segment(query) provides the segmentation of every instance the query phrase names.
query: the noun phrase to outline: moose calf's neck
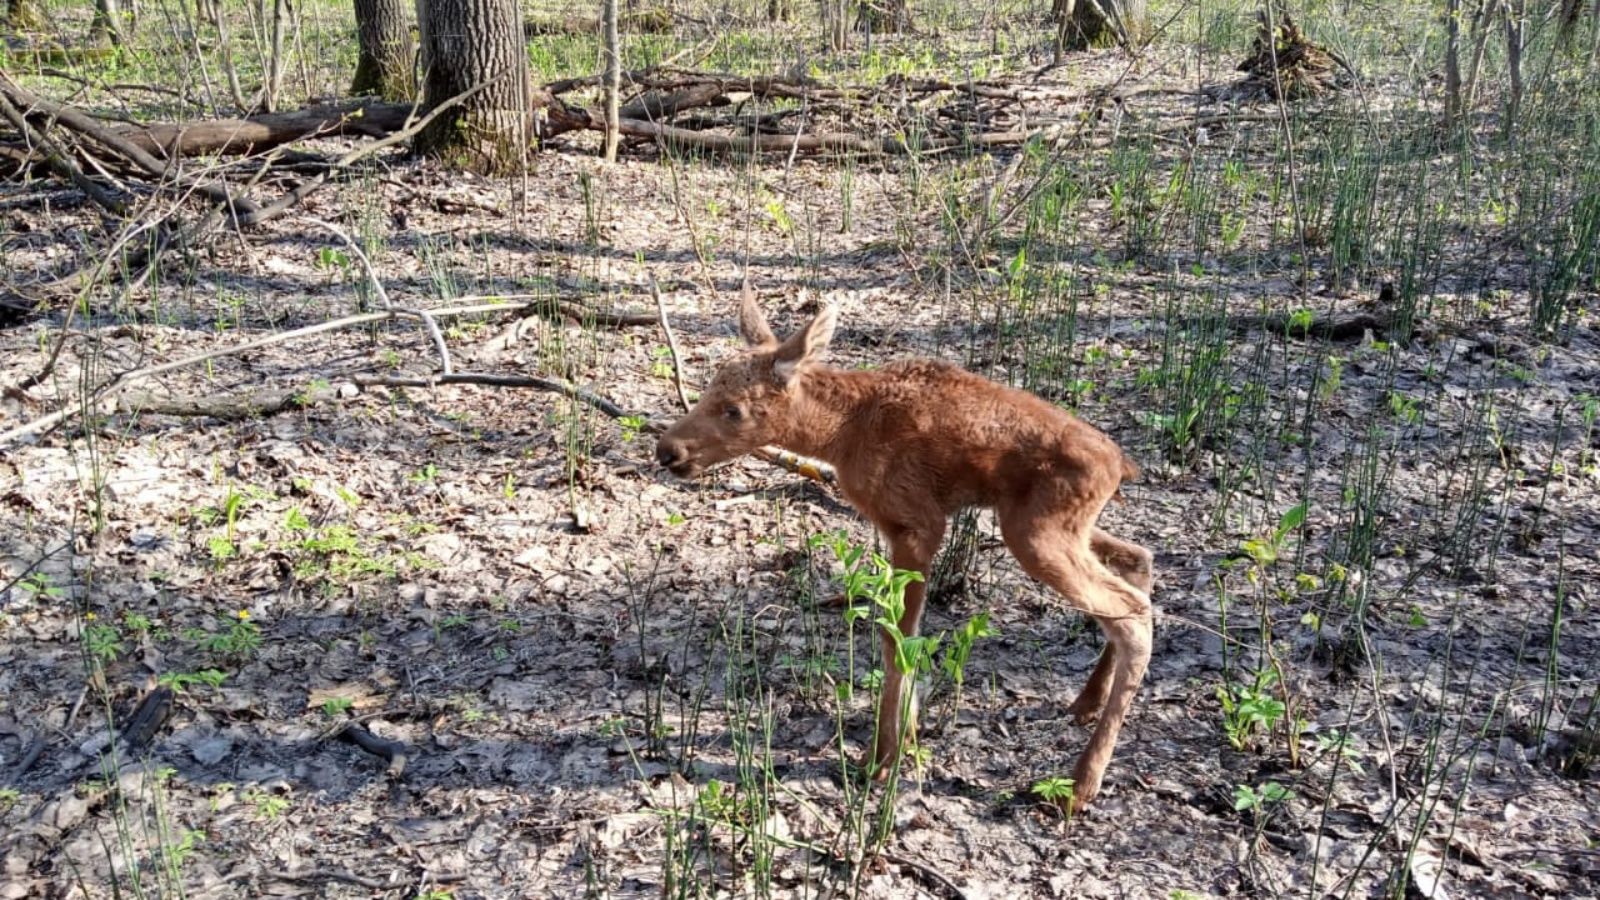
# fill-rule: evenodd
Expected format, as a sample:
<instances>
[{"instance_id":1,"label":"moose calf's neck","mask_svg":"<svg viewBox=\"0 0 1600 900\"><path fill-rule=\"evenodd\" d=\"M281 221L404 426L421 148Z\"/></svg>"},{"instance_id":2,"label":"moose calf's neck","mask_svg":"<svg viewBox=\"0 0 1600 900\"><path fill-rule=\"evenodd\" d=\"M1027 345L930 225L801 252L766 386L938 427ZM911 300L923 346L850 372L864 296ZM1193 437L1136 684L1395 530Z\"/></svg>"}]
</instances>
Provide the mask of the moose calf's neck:
<instances>
[{"instance_id":1,"label":"moose calf's neck","mask_svg":"<svg viewBox=\"0 0 1600 900\"><path fill-rule=\"evenodd\" d=\"M774 422L777 445L796 453L816 458L837 466L846 456L849 448L864 438L863 419L872 400L877 381L885 376L875 371L850 371L819 365L799 372L786 413L779 422Z\"/></svg>"}]
</instances>

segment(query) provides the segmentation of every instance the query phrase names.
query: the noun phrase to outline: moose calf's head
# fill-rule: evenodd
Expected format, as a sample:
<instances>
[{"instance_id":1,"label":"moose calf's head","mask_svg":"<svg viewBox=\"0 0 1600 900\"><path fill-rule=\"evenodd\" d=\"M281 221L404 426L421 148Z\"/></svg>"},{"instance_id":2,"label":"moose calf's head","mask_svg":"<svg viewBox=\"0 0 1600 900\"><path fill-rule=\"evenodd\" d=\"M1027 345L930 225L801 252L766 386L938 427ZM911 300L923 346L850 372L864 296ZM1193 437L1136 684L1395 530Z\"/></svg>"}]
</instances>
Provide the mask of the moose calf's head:
<instances>
[{"instance_id":1,"label":"moose calf's head","mask_svg":"<svg viewBox=\"0 0 1600 900\"><path fill-rule=\"evenodd\" d=\"M781 443L793 427L805 369L819 362L833 334L836 321L835 309L826 307L802 329L781 343L777 340L747 286L741 300L738 325L748 349L722 365L694 408L670 427L659 440L656 450L657 461L679 477L692 477L711 465L732 459L770 443Z\"/></svg>"}]
</instances>

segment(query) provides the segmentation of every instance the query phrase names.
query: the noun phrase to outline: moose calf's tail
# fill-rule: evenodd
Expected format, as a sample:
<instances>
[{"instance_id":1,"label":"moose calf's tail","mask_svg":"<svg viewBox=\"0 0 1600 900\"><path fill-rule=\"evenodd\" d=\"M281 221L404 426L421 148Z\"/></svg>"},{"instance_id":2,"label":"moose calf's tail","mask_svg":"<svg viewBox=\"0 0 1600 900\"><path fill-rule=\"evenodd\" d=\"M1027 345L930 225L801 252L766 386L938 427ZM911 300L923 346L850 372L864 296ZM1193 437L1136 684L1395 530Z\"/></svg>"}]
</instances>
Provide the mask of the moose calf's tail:
<instances>
[{"instance_id":1,"label":"moose calf's tail","mask_svg":"<svg viewBox=\"0 0 1600 900\"><path fill-rule=\"evenodd\" d=\"M1140 476L1141 472L1137 464L1124 451L1121 455L1121 483L1137 480ZM1119 485L1118 489L1113 493L1112 498L1119 503L1125 502Z\"/></svg>"}]
</instances>

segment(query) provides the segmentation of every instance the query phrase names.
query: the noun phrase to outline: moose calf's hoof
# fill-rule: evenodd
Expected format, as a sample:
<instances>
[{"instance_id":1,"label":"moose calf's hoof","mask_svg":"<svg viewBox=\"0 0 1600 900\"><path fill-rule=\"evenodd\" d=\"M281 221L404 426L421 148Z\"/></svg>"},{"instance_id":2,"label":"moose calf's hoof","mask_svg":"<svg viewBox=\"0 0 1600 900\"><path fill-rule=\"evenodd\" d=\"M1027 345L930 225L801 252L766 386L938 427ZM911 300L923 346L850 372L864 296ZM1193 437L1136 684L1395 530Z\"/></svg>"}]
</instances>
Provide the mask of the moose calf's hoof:
<instances>
[{"instance_id":1,"label":"moose calf's hoof","mask_svg":"<svg viewBox=\"0 0 1600 900\"><path fill-rule=\"evenodd\" d=\"M1087 726L1097 721L1104 706L1104 701L1096 702L1087 702L1081 699L1067 706L1066 712L1071 717L1074 724L1080 726Z\"/></svg>"}]
</instances>

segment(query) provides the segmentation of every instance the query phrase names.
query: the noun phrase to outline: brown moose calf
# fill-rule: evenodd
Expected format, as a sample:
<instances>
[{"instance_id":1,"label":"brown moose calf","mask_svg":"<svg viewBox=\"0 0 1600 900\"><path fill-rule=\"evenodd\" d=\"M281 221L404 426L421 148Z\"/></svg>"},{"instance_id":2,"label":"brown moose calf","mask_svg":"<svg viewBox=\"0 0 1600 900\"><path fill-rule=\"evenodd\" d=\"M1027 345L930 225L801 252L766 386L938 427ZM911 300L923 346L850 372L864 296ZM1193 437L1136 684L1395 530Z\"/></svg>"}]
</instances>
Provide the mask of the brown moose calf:
<instances>
[{"instance_id":1,"label":"brown moose calf","mask_svg":"<svg viewBox=\"0 0 1600 900\"><path fill-rule=\"evenodd\" d=\"M1080 722L1099 721L1075 768L1075 805L1088 804L1098 792L1120 728L1147 668L1152 646L1151 555L1146 548L1114 538L1094 524L1105 504L1137 470L1109 436L1034 395L1003 386L937 360L907 360L875 370L845 371L820 361L835 329L836 312L828 307L788 340L778 342L747 287L740 307L739 328L750 349L723 365L694 408L659 439L656 459L678 477L691 477L709 466L771 444L833 464L843 493L876 527L890 545L893 566L927 574L951 513L969 505L994 508L1004 540L1025 571L1097 621L1108 640L1093 673L1068 711ZM880 779L899 756L902 741L915 739L914 681L896 669L891 639L884 634L886 675L871 758ZM917 635L925 586L914 581L907 587L901 634Z\"/></svg>"}]
</instances>

